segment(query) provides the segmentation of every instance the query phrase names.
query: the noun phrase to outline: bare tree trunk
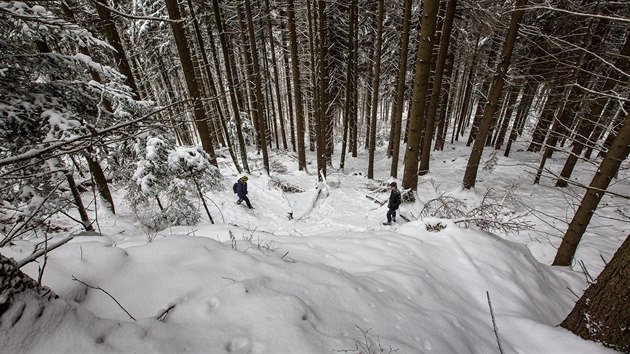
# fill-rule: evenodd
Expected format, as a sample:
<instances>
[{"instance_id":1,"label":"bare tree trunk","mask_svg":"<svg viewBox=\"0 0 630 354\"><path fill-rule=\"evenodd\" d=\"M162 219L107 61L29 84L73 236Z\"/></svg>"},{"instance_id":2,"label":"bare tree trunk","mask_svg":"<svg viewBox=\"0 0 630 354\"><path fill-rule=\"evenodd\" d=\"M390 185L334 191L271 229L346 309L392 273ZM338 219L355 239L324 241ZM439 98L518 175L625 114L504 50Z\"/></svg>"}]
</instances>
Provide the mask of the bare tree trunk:
<instances>
[{"instance_id":1,"label":"bare tree trunk","mask_svg":"<svg viewBox=\"0 0 630 354\"><path fill-rule=\"evenodd\" d=\"M113 199L105 176L100 164L94 158L92 155L93 150L90 146L87 150L85 156L86 160L88 163L88 167L96 185L99 193L106 203L108 208L112 214L115 214L115 209Z\"/></svg>"},{"instance_id":2,"label":"bare tree trunk","mask_svg":"<svg viewBox=\"0 0 630 354\"><path fill-rule=\"evenodd\" d=\"M430 67L435 36L437 14L439 6L439 0L425 0L423 4L423 13L419 45L415 71L412 104L407 143L407 147L404 160L403 188L417 190L418 172L418 160L420 145L421 129L429 86Z\"/></svg>"},{"instance_id":3,"label":"bare tree trunk","mask_svg":"<svg viewBox=\"0 0 630 354\"><path fill-rule=\"evenodd\" d=\"M564 166L556 183L556 187L566 187L574 168L591 132L593 131L608 100L608 97L598 97L595 102L588 117L582 122L574 141L572 150L566 161ZM614 67L621 71L625 71L628 67L628 58L630 55L630 36L628 36ZM603 85L602 92L607 93L614 89L617 83L627 81L627 76L622 76L617 70L612 71Z\"/></svg>"},{"instance_id":4,"label":"bare tree trunk","mask_svg":"<svg viewBox=\"0 0 630 354\"><path fill-rule=\"evenodd\" d=\"M223 114L223 110L220 105L215 87L215 81L211 72L209 60L207 56L204 43L192 2L191 0L187 0L191 18L193 23L193 26L201 55L204 70L209 83L210 94L212 95L215 107L220 120L221 128L223 129L226 140L225 144L238 172L242 172L239 162L233 150L231 141L227 126L226 120Z\"/></svg>"},{"instance_id":5,"label":"bare tree trunk","mask_svg":"<svg viewBox=\"0 0 630 354\"><path fill-rule=\"evenodd\" d=\"M281 134L282 142L284 150L288 149L285 127L284 119L284 115L282 103L279 83L280 77L278 71L279 71L277 66L278 64L276 57L274 40L272 28L270 7L269 0L265 0L265 10L267 14L268 18L267 23L267 27L270 45L271 55L271 63L273 71L275 88L276 94L276 102L278 110L278 115L280 123Z\"/></svg>"},{"instance_id":6,"label":"bare tree trunk","mask_svg":"<svg viewBox=\"0 0 630 354\"><path fill-rule=\"evenodd\" d=\"M610 183L610 182L617 172L622 162L627 158L630 151L630 114L626 115L624 124L594 176L581 202L579 207L564 236L552 265L568 266L570 265L576 251L579 243L591 219L593 214Z\"/></svg>"},{"instance_id":7,"label":"bare tree trunk","mask_svg":"<svg viewBox=\"0 0 630 354\"><path fill-rule=\"evenodd\" d=\"M75 205L76 205L83 225L86 231L93 231L94 229L93 227L81 198L80 192L78 190L73 176L71 172L66 172L65 174L68 184L73 196Z\"/></svg>"},{"instance_id":8,"label":"bare tree trunk","mask_svg":"<svg viewBox=\"0 0 630 354\"><path fill-rule=\"evenodd\" d=\"M516 138L519 133L519 129L527 118L534 96L535 90L530 84L526 84L524 92L515 117L514 123L510 131L504 154L505 157L508 157L511 150L512 145Z\"/></svg>"},{"instance_id":9,"label":"bare tree trunk","mask_svg":"<svg viewBox=\"0 0 630 354\"><path fill-rule=\"evenodd\" d=\"M325 0L318 0L317 14L319 22L319 99L319 103L317 109L316 122L317 155L318 175L320 181L326 177L327 173L326 169L327 165L326 161L327 157L326 121L328 106L328 96L327 94L329 81L328 73L327 42L327 31L325 11L326 11L326 4Z\"/></svg>"},{"instance_id":10,"label":"bare tree trunk","mask_svg":"<svg viewBox=\"0 0 630 354\"><path fill-rule=\"evenodd\" d=\"M573 309L561 325L582 338L599 342L605 346L626 353L630 352L630 308L629 304L630 294L630 234L622 244L597 278L595 283L591 284L575 305Z\"/></svg>"},{"instance_id":11,"label":"bare tree trunk","mask_svg":"<svg viewBox=\"0 0 630 354\"><path fill-rule=\"evenodd\" d=\"M108 42L115 50L113 52L114 60L116 63L120 72L125 76L125 84L131 88L133 94L139 98L139 91L133 76L132 70L129 62L119 34L112 17L109 9L108 9L103 5L105 0L95 0L95 5L99 18L102 23L101 27L104 35Z\"/></svg>"},{"instance_id":12,"label":"bare tree trunk","mask_svg":"<svg viewBox=\"0 0 630 354\"><path fill-rule=\"evenodd\" d=\"M505 136L511 120L519 93L517 90L510 95L510 99L507 105L506 111L504 115L503 121L495 139L494 146L495 150L499 150L501 147L505 139Z\"/></svg>"},{"instance_id":13,"label":"bare tree trunk","mask_svg":"<svg viewBox=\"0 0 630 354\"><path fill-rule=\"evenodd\" d=\"M442 31L436 65L431 98L425 120L426 124L423 144L421 150L421 159L418 174L423 176L429 172L430 156L438 105L442 85L444 69L446 62L456 6L456 0L449 0L447 6Z\"/></svg>"},{"instance_id":14,"label":"bare tree trunk","mask_svg":"<svg viewBox=\"0 0 630 354\"><path fill-rule=\"evenodd\" d=\"M519 24L524 14L524 8L528 0L517 0L515 6L515 10L512 14L511 22L508 33L501 52L501 60L497 66L488 98L480 124L478 133L469 159L467 165L463 181L463 188L466 189L474 188L479 165L485 144L489 129L494 119L494 116L504 83L504 79L509 67L512 53L518 33Z\"/></svg>"},{"instance_id":15,"label":"bare tree trunk","mask_svg":"<svg viewBox=\"0 0 630 354\"><path fill-rule=\"evenodd\" d=\"M383 27L384 7L383 0L378 0L378 7L377 30L377 35L375 47L375 54L374 75L372 85L372 107L370 127L370 136L369 155L367 176L369 180L374 178L374 163L376 143L376 135L377 119L379 96L379 92L381 68L382 38Z\"/></svg>"},{"instance_id":16,"label":"bare tree trunk","mask_svg":"<svg viewBox=\"0 0 630 354\"><path fill-rule=\"evenodd\" d=\"M396 79L396 88L395 99L392 110L390 142L391 148L391 159L390 176L394 178L398 178L398 166L400 154L400 137L401 133L402 117L404 102L405 80L407 72L408 51L410 32L411 6L411 0L404 0L403 11L403 24L401 36L400 52L397 76Z\"/></svg>"},{"instance_id":17,"label":"bare tree trunk","mask_svg":"<svg viewBox=\"0 0 630 354\"><path fill-rule=\"evenodd\" d=\"M179 21L181 18L177 0L165 0L169 18L173 20L170 24L175 40L186 82L189 95L193 101L195 121L204 152L209 153L211 165L218 166L214 150L212 138L208 126L208 122L204 113L200 95L198 82L194 72L194 67L191 58L191 54L187 42L187 37L182 22Z\"/></svg>"},{"instance_id":18,"label":"bare tree trunk","mask_svg":"<svg viewBox=\"0 0 630 354\"><path fill-rule=\"evenodd\" d=\"M232 90L229 90L230 94L230 99L234 116L238 139L240 148L243 167L248 174L250 172L247 160L247 152L244 138L242 132L239 106L237 100L237 91L236 93L237 86L235 85L234 78L231 66L232 62L230 59L230 53L228 47L228 43L226 34L223 29L223 22L218 0L213 0L213 12L215 17L215 21L219 35L223 56L226 76L227 76L228 83Z\"/></svg>"},{"instance_id":19,"label":"bare tree trunk","mask_svg":"<svg viewBox=\"0 0 630 354\"><path fill-rule=\"evenodd\" d=\"M447 58L447 63L445 69L445 75L448 79L444 86L444 87L440 104L440 116L438 120L438 128L436 134L436 141L434 146L434 150L443 150L445 141L449 126L449 118L454 111L456 114L455 97L451 97L450 93L453 77L455 56L452 51ZM452 113L448 114L447 109ZM449 97L450 99L450 105L449 102Z\"/></svg>"},{"instance_id":20,"label":"bare tree trunk","mask_svg":"<svg viewBox=\"0 0 630 354\"><path fill-rule=\"evenodd\" d=\"M479 44L480 38L478 37L471 61L471 65L470 70L464 82L466 86L463 99L463 106L459 116L458 121L457 128L453 130L453 135L451 140L451 144L455 141L459 141L459 136L463 134L465 123L469 118L470 114L471 100L472 93L474 85L474 80L478 54L479 48Z\"/></svg>"},{"instance_id":21,"label":"bare tree trunk","mask_svg":"<svg viewBox=\"0 0 630 354\"><path fill-rule=\"evenodd\" d=\"M346 90L346 94L343 119L343 135L340 164L340 169L343 170L345 165L345 160L347 148L348 136L351 112L355 105L354 101L356 88L356 75L353 62L355 56L354 51L359 49L354 47L354 35L355 24L357 20L357 0L351 0L349 8L349 24L348 47L349 49L347 65Z\"/></svg>"},{"instance_id":22,"label":"bare tree trunk","mask_svg":"<svg viewBox=\"0 0 630 354\"><path fill-rule=\"evenodd\" d=\"M287 23L290 40L291 60L293 81L294 85L293 86L295 102L296 120L297 129L298 163L300 171L306 169L305 144L305 125L304 108L302 100L299 65L298 54L297 39L295 25L295 18L293 0L287 0Z\"/></svg>"},{"instance_id":23,"label":"bare tree trunk","mask_svg":"<svg viewBox=\"0 0 630 354\"><path fill-rule=\"evenodd\" d=\"M267 143L267 126L264 117L263 97L261 81L261 74L258 60L258 56L251 12L250 0L245 0L245 8L247 20L247 28L252 58L253 66L252 79L254 83L255 102L253 102L255 116L259 123L258 137L263 155L263 163L266 173L269 174L270 170ZM238 8L240 11L240 6Z\"/></svg>"}]
</instances>

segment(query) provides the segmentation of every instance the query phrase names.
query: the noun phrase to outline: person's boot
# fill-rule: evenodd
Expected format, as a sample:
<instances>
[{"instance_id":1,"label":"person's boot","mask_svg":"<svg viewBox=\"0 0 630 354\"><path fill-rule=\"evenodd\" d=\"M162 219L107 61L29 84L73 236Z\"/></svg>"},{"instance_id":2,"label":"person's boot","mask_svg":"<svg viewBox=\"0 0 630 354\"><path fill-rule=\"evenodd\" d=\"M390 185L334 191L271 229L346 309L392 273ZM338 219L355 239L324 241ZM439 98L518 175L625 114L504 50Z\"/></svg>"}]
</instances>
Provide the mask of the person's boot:
<instances>
[{"instance_id":1,"label":"person's boot","mask_svg":"<svg viewBox=\"0 0 630 354\"><path fill-rule=\"evenodd\" d=\"M391 222L387 221L389 222L383 222L383 225L391 225Z\"/></svg>"}]
</instances>

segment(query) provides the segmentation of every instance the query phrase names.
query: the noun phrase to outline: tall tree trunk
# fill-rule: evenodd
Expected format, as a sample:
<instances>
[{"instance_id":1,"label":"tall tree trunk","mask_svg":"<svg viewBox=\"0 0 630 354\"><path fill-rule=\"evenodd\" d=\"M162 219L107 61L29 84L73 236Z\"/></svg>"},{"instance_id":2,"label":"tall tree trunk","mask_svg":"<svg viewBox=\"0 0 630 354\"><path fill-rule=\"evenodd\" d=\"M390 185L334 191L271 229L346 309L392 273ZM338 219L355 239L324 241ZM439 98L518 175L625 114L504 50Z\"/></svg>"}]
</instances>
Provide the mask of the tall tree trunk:
<instances>
[{"instance_id":1,"label":"tall tree trunk","mask_svg":"<svg viewBox=\"0 0 630 354\"><path fill-rule=\"evenodd\" d=\"M136 98L139 98L139 90L134 79L130 63L129 62L118 31L112 18L110 10L105 5L105 0L95 0L95 6L101 23L102 32L110 45L115 49L113 56L119 70L125 77L125 84L132 90L132 94L136 95Z\"/></svg>"},{"instance_id":2,"label":"tall tree trunk","mask_svg":"<svg viewBox=\"0 0 630 354\"><path fill-rule=\"evenodd\" d=\"M515 107L516 101L518 97L518 91L512 92L503 120L502 124L497 134L496 140L494 146L495 150L499 150L504 142L508 127Z\"/></svg>"},{"instance_id":3,"label":"tall tree trunk","mask_svg":"<svg viewBox=\"0 0 630 354\"><path fill-rule=\"evenodd\" d=\"M617 116L613 121L609 132L605 141L603 145L603 149L598 153L598 157L604 157L606 153L612 144L612 143L618 134L619 130L623 123L623 116L621 112L617 112Z\"/></svg>"},{"instance_id":4,"label":"tall tree trunk","mask_svg":"<svg viewBox=\"0 0 630 354\"><path fill-rule=\"evenodd\" d=\"M278 64L276 57L275 46L275 41L273 35L271 19L271 12L270 7L269 0L265 0L265 11L268 17L267 23L267 27L270 45L271 57L271 63L273 71L275 89L276 93L276 103L278 111L278 116L280 123L281 137L284 151L288 149L288 147L285 128L284 117L279 81L280 81L279 71L277 66Z\"/></svg>"},{"instance_id":5,"label":"tall tree trunk","mask_svg":"<svg viewBox=\"0 0 630 354\"><path fill-rule=\"evenodd\" d=\"M340 164L340 169L343 170L345 166L345 160L347 148L349 126L351 113L351 109L354 109L355 104L353 98L355 97L356 75L353 62L354 56L354 51L358 49L354 47L354 35L355 24L357 20L357 0L351 0L349 11L348 52L347 68L345 102L343 120L343 135Z\"/></svg>"},{"instance_id":6,"label":"tall tree trunk","mask_svg":"<svg viewBox=\"0 0 630 354\"><path fill-rule=\"evenodd\" d=\"M522 125L526 119L530 110L534 95L535 91L534 87L530 84L525 84L525 88L515 117L514 123L510 131L504 154L505 157L509 157L511 150L512 145L516 138L519 133L519 129Z\"/></svg>"},{"instance_id":7,"label":"tall tree trunk","mask_svg":"<svg viewBox=\"0 0 630 354\"><path fill-rule=\"evenodd\" d=\"M245 7L247 23L247 27L253 65L252 79L254 83L254 94L255 102L253 102L255 116L259 123L258 137L261 147L265 172L269 174L270 170L267 143L267 126L264 117L265 110L263 104L263 96L261 78L261 73L258 59L258 55L254 30L253 25L250 0L245 0Z\"/></svg>"},{"instance_id":8,"label":"tall tree trunk","mask_svg":"<svg viewBox=\"0 0 630 354\"><path fill-rule=\"evenodd\" d=\"M407 147L404 160L403 188L408 189L417 190L418 173L418 160L420 145L421 129L429 86L430 69L435 36L437 14L439 5L439 0L425 0L423 4L423 9L421 23L422 23L415 71L412 104L407 143Z\"/></svg>"},{"instance_id":9,"label":"tall tree trunk","mask_svg":"<svg viewBox=\"0 0 630 354\"><path fill-rule=\"evenodd\" d=\"M374 78L374 66L370 65L368 67L368 72L365 81L368 83L367 88L365 95L365 108L362 112L363 120L365 124L365 137L364 148L369 151L370 145L370 140L371 134L370 130L371 126L372 98L373 92L369 91L372 89L371 83L372 85ZM370 14L370 24L369 28L376 30L377 26L377 1L371 1L367 4L370 6L368 12ZM371 57L375 59L375 47L372 47Z\"/></svg>"},{"instance_id":10,"label":"tall tree trunk","mask_svg":"<svg viewBox=\"0 0 630 354\"><path fill-rule=\"evenodd\" d=\"M291 76L291 70L288 58L288 55L290 55L290 49L288 48L287 39L288 31L286 28L286 23L281 21L282 41L282 48L283 54L282 54L284 66L284 74L286 89L286 95L288 103L287 108L290 126L290 138L292 150L293 152L297 152L296 134L296 130L294 116L295 108L294 108L292 91ZM282 17L286 17L285 13Z\"/></svg>"},{"instance_id":11,"label":"tall tree trunk","mask_svg":"<svg viewBox=\"0 0 630 354\"><path fill-rule=\"evenodd\" d=\"M326 0L317 0L317 14L319 22L319 103L317 108L316 127L317 152L318 175L320 180L326 177L327 173L326 169L327 165L328 146L327 141L327 117L329 105L328 96L328 86L329 82L328 69L327 31L326 16Z\"/></svg>"},{"instance_id":12,"label":"tall tree trunk","mask_svg":"<svg viewBox=\"0 0 630 354\"><path fill-rule=\"evenodd\" d=\"M93 231L94 229L88 215L75 182L74 178L71 172L66 172L65 175L69 187L73 196L74 202L80 215L81 221L86 231Z\"/></svg>"},{"instance_id":13,"label":"tall tree trunk","mask_svg":"<svg viewBox=\"0 0 630 354\"><path fill-rule=\"evenodd\" d=\"M376 138L377 116L379 103L381 65L382 45L383 20L384 14L384 0L379 0L378 3L377 31L377 35L375 47L375 52L374 75L372 85L372 105L370 128L370 134L369 155L367 176L369 180L374 178L374 163L376 143Z\"/></svg>"},{"instance_id":14,"label":"tall tree trunk","mask_svg":"<svg viewBox=\"0 0 630 354\"><path fill-rule=\"evenodd\" d=\"M248 174L250 172L247 160L247 152L244 138L242 132L239 106L237 100L237 88L232 70L232 61L230 57L230 52L228 48L228 43L227 36L223 28L223 22L219 5L219 0L213 0L213 11L222 49L225 71L229 85L232 89L230 91L230 100L234 117L240 149L243 167Z\"/></svg>"},{"instance_id":15,"label":"tall tree trunk","mask_svg":"<svg viewBox=\"0 0 630 354\"><path fill-rule=\"evenodd\" d=\"M566 187L579 157L587 141L588 137L598 122L602 111L608 100L606 96L597 98L592 108L588 117L583 121L573 142L573 147L571 152L556 183L557 187ZM625 71L628 67L628 57L630 57L630 36L628 36L619 56L615 64L615 69L610 69L612 70L602 89L603 93L608 93L613 90L618 82L627 82L627 76L623 76L616 70Z\"/></svg>"},{"instance_id":16,"label":"tall tree trunk","mask_svg":"<svg viewBox=\"0 0 630 354\"><path fill-rule=\"evenodd\" d=\"M106 203L107 207L113 215L115 213L115 208L112 196L110 190L108 186L107 180L101 166L98 162L92 155L93 150L90 146L85 154L85 158L88 163L88 167L96 185L99 193L103 199Z\"/></svg>"},{"instance_id":17,"label":"tall tree trunk","mask_svg":"<svg viewBox=\"0 0 630 354\"><path fill-rule=\"evenodd\" d=\"M214 150L212 139L208 125L208 121L205 116L202 105L198 82L195 76L193 63L191 59L191 54L188 46L186 34L182 23L177 0L165 0L168 13L171 20L170 25L175 39L175 43L177 48L189 95L193 101L195 124L198 131L203 149L210 157L210 163L215 166L218 166Z\"/></svg>"},{"instance_id":18,"label":"tall tree trunk","mask_svg":"<svg viewBox=\"0 0 630 354\"><path fill-rule=\"evenodd\" d=\"M562 99L564 94L561 95L559 92L555 92L556 88L549 88L547 95L548 97L542 111L532 135L532 140L526 151L535 152L539 152L542 148L545 140L550 128L551 124L556 118L559 109L562 105Z\"/></svg>"},{"instance_id":19,"label":"tall tree trunk","mask_svg":"<svg viewBox=\"0 0 630 354\"><path fill-rule=\"evenodd\" d=\"M408 51L410 32L411 8L411 0L404 0L403 11L403 24L401 36L399 63L397 70L395 101L394 100L391 121L391 133L390 137L391 147L391 156L392 158L390 170L390 175L393 179L398 177L398 166L400 154L400 141L403 109L404 105L405 80L407 72Z\"/></svg>"},{"instance_id":20,"label":"tall tree trunk","mask_svg":"<svg viewBox=\"0 0 630 354\"><path fill-rule=\"evenodd\" d=\"M308 111L309 117L308 121L309 127L309 148L313 153L317 144L317 125L319 110L319 83L316 67L316 63L318 60L317 51L316 53L317 43L316 31L317 21L317 9L316 0L313 0L313 9L311 10L311 0L306 0L307 8L307 15L309 39L310 73L311 73L310 108Z\"/></svg>"},{"instance_id":21,"label":"tall tree trunk","mask_svg":"<svg viewBox=\"0 0 630 354\"><path fill-rule=\"evenodd\" d=\"M569 266L574 256L580 241L591 219L593 214L610 183L610 182L617 172L622 162L627 158L630 151L630 114L627 114L623 125L608 152L596 172L563 238L553 263L552 265Z\"/></svg>"},{"instance_id":22,"label":"tall tree trunk","mask_svg":"<svg viewBox=\"0 0 630 354\"><path fill-rule=\"evenodd\" d=\"M450 40L453 21L457 2L454 0L449 0L447 6L442 31L436 65L431 98L429 105L429 109L426 115L426 124L424 138L421 150L421 157L418 175L426 175L429 171L431 146L433 141L434 129L442 84L444 69L446 62Z\"/></svg>"},{"instance_id":23,"label":"tall tree trunk","mask_svg":"<svg viewBox=\"0 0 630 354\"><path fill-rule=\"evenodd\" d=\"M306 170L305 144L305 125L304 108L302 100L298 54L297 39L295 24L295 17L293 0L287 0L287 25L289 33L290 41L291 60L293 81L293 91L295 104L297 132L298 160L299 170Z\"/></svg>"},{"instance_id":24,"label":"tall tree trunk","mask_svg":"<svg viewBox=\"0 0 630 354\"><path fill-rule=\"evenodd\" d=\"M223 114L223 110L219 102L215 86L215 81L210 68L210 63L208 58L196 15L194 9L193 5L191 0L187 0L188 5L192 21L196 39L198 44L201 55L203 67L207 78L211 96L212 96L215 108L219 117L221 128L222 128L227 141L225 142L228 148L228 151L239 174L243 171L233 150L231 141L227 126L226 120ZM210 37L211 41L212 37Z\"/></svg>"},{"instance_id":25,"label":"tall tree trunk","mask_svg":"<svg viewBox=\"0 0 630 354\"><path fill-rule=\"evenodd\" d=\"M455 97L450 97L451 81L455 79L453 77L455 56L452 52L448 54L446 67L445 68L445 75L447 78L443 91L440 104L440 116L438 120L438 126L436 134L436 141L434 146L434 150L443 150L446 137L449 126L449 115L447 115L447 109L451 110L451 114L456 111L455 102ZM449 102L449 97L450 99L450 105Z\"/></svg>"},{"instance_id":26,"label":"tall tree trunk","mask_svg":"<svg viewBox=\"0 0 630 354\"><path fill-rule=\"evenodd\" d=\"M501 60L497 66L497 68L488 97L488 101L485 106L478 133L470 156L467 165L463 181L463 189L472 189L475 185L478 168L490 127L494 119L494 116L504 83L504 79L509 67L512 53L517 36L520 22L524 14L524 8L528 0L517 0L515 6L515 10L512 15L511 21L508 33L501 52Z\"/></svg>"},{"instance_id":27,"label":"tall tree trunk","mask_svg":"<svg viewBox=\"0 0 630 354\"><path fill-rule=\"evenodd\" d=\"M622 244L597 278L595 283L591 284L575 305L573 309L561 325L582 338L595 341L621 352L630 353L630 234Z\"/></svg>"},{"instance_id":28,"label":"tall tree trunk","mask_svg":"<svg viewBox=\"0 0 630 354\"><path fill-rule=\"evenodd\" d=\"M358 74L358 68L359 36L358 19L355 23L354 36L353 40L354 44L353 46L355 49L353 54L354 56L352 61L353 63L353 72L355 73L355 85L352 90L352 103L350 115L349 119L350 121L349 125L350 131L350 149L352 153L352 157L357 157L358 151L358 107L359 97L356 83L359 81L356 78ZM358 14L358 9L356 11Z\"/></svg>"},{"instance_id":29,"label":"tall tree trunk","mask_svg":"<svg viewBox=\"0 0 630 354\"><path fill-rule=\"evenodd\" d=\"M455 141L459 141L459 136L462 135L463 137L465 122L469 119L470 113L470 109L472 101L471 97L474 86L474 80L477 62L479 47L480 37L478 36L475 47L470 64L470 70L465 81L465 90L463 98L463 105L458 120L457 128L453 130L453 135L451 140L451 144Z\"/></svg>"}]
</instances>

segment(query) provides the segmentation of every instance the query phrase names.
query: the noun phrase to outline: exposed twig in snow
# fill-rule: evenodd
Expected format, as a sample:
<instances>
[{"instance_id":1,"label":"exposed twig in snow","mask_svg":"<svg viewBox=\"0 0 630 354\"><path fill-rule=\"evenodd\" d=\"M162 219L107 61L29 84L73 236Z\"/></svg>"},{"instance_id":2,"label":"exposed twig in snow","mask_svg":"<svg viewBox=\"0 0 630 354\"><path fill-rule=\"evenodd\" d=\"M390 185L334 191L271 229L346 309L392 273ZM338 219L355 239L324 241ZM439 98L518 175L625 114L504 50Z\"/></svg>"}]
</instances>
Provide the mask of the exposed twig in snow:
<instances>
[{"instance_id":1,"label":"exposed twig in snow","mask_svg":"<svg viewBox=\"0 0 630 354\"><path fill-rule=\"evenodd\" d=\"M107 295L125 312L132 320L137 321L117 300L110 293L103 289L99 286L93 286L86 283L78 279L73 275L72 274L72 279L82 284L91 289L99 290L103 292Z\"/></svg>"},{"instance_id":2,"label":"exposed twig in snow","mask_svg":"<svg viewBox=\"0 0 630 354\"><path fill-rule=\"evenodd\" d=\"M45 248L35 252L26 258L18 262L18 268L20 268L29 263L36 260L39 257L59 247L68 242L74 238L74 236L70 236L50 246L45 247Z\"/></svg>"},{"instance_id":3,"label":"exposed twig in snow","mask_svg":"<svg viewBox=\"0 0 630 354\"><path fill-rule=\"evenodd\" d=\"M503 350L499 337L498 330L491 302L490 296L488 291L486 291L489 308L492 320L493 327L495 335L498 345L498 347L500 354L504 354Z\"/></svg>"},{"instance_id":4,"label":"exposed twig in snow","mask_svg":"<svg viewBox=\"0 0 630 354\"><path fill-rule=\"evenodd\" d=\"M176 304L171 304L165 309L160 310L156 315L154 318L159 321L163 322L165 321L167 316L171 310L175 308Z\"/></svg>"},{"instance_id":5,"label":"exposed twig in snow","mask_svg":"<svg viewBox=\"0 0 630 354\"><path fill-rule=\"evenodd\" d=\"M580 260L578 263L580 266L583 273L584 273L585 277L586 280L589 285L594 283L594 280L588 271L583 260Z\"/></svg>"}]
</instances>

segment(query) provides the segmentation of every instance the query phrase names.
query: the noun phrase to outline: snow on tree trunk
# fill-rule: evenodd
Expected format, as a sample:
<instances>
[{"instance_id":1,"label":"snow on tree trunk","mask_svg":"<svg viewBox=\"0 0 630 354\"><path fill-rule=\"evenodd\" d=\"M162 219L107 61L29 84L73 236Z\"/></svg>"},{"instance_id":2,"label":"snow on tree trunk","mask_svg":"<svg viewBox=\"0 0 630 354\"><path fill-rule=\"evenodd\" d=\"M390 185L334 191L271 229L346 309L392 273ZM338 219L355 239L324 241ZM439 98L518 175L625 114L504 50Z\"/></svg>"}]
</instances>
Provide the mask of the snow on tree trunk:
<instances>
[{"instance_id":1,"label":"snow on tree trunk","mask_svg":"<svg viewBox=\"0 0 630 354\"><path fill-rule=\"evenodd\" d=\"M560 325L585 339L597 341L609 347L626 353L630 352L630 234L626 239L594 283L588 288L567 317Z\"/></svg>"}]
</instances>

